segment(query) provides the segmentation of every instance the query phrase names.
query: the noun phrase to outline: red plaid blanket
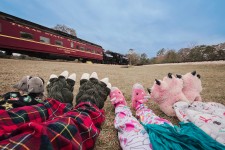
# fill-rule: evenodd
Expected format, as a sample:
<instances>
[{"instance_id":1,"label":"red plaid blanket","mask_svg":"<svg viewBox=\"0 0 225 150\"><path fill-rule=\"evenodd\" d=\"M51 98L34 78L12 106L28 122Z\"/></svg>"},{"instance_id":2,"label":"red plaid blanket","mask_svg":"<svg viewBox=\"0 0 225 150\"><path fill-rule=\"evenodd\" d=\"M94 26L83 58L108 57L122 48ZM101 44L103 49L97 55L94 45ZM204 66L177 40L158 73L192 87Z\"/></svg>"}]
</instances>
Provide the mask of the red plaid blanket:
<instances>
[{"instance_id":1,"label":"red plaid blanket","mask_svg":"<svg viewBox=\"0 0 225 150\"><path fill-rule=\"evenodd\" d=\"M85 102L81 103L74 108L69 104L61 103L55 100L51 99L47 99L43 104L22 107L10 110L11 111L0 110L0 147L7 149L33 149L31 150L40 149L93 149L96 140L99 134L101 125L104 121L105 118L103 110L100 110L94 105L89 102Z\"/></svg>"}]
</instances>

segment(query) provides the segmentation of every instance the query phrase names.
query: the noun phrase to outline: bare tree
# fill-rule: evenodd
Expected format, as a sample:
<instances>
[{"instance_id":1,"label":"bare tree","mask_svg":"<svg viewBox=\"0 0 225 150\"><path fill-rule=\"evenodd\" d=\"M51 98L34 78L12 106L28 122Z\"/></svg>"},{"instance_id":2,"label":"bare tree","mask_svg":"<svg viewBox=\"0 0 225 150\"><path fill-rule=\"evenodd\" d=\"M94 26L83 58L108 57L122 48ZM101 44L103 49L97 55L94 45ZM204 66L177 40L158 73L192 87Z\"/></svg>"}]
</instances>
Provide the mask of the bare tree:
<instances>
[{"instance_id":1,"label":"bare tree","mask_svg":"<svg viewBox=\"0 0 225 150\"><path fill-rule=\"evenodd\" d=\"M177 52L179 53L177 53L179 57L181 62L186 62L188 60L188 56L191 50L190 48L182 48Z\"/></svg>"},{"instance_id":2,"label":"bare tree","mask_svg":"<svg viewBox=\"0 0 225 150\"><path fill-rule=\"evenodd\" d=\"M130 65L137 65L140 59L140 56L136 53L134 49L129 49L127 56L128 56L129 64Z\"/></svg>"},{"instance_id":3,"label":"bare tree","mask_svg":"<svg viewBox=\"0 0 225 150\"><path fill-rule=\"evenodd\" d=\"M58 24L54 27L53 28L53 29L64 32L65 33L75 36L76 36L76 31L72 28L70 28L65 25Z\"/></svg>"},{"instance_id":4,"label":"bare tree","mask_svg":"<svg viewBox=\"0 0 225 150\"><path fill-rule=\"evenodd\" d=\"M130 65L132 65L132 61L133 57L134 49L129 49L127 56L128 56L129 64Z\"/></svg>"}]
</instances>

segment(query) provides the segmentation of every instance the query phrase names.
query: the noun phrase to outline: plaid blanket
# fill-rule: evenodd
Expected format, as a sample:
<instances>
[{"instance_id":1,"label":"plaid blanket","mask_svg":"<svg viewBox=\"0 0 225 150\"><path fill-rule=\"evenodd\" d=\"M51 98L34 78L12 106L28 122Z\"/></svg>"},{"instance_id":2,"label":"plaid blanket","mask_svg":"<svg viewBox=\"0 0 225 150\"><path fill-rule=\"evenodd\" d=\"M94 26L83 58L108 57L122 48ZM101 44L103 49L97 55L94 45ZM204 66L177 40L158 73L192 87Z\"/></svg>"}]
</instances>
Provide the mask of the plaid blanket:
<instances>
[{"instance_id":1,"label":"plaid blanket","mask_svg":"<svg viewBox=\"0 0 225 150\"><path fill-rule=\"evenodd\" d=\"M30 149L34 150L39 149L93 149L97 138L100 132L100 127L103 122L105 118L103 110L99 110L96 106L89 102L84 102L80 103L74 108L69 104L61 103L53 99L47 99L44 103L36 105L17 108L8 111L4 110L0 110L0 148L5 149Z\"/></svg>"}]
</instances>

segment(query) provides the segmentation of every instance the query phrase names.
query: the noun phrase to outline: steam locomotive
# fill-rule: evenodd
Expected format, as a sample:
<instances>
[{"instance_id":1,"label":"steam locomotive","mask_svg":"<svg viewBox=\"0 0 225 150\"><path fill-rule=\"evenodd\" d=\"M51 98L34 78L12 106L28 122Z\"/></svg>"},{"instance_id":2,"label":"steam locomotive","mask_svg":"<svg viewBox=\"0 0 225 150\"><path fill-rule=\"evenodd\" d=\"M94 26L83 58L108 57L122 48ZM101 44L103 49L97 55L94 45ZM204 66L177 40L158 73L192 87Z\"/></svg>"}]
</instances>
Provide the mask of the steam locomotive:
<instances>
[{"instance_id":1,"label":"steam locomotive","mask_svg":"<svg viewBox=\"0 0 225 150\"><path fill-rule=\"evenodd\" d=\"M13 53L18 53L45 59L60 59L73 60L77 59L83 62L90 61L94 63L117 64L127 64L128 62L126 56L121 54L110 51L105 51L101 46L94 43L90 42L69 34L56 30L31 22L2 12L0 12L0 50L4 50L7 55L11 55Z\"/></svg>"}]
</instances>

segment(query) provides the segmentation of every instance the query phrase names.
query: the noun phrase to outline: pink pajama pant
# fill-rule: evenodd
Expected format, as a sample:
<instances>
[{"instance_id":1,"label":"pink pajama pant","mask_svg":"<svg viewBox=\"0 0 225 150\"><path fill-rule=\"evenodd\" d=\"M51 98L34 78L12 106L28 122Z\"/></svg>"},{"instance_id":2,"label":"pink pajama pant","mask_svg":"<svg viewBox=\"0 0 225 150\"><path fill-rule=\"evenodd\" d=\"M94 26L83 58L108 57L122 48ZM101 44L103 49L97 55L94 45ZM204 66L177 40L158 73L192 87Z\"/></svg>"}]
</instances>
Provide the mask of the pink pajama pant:
<instances>
[{"instance_id":1,"label":"pink pajama pant","mask_svg":"<svg viewBox=\"0 0 225 150\"><path fill-rule=\"evenodd\" d=\"M115 112L116 116L114 121L114 125L115 127L118 131L118 137L120 142L120 146L121 146L123 150L133 150L131 149L140 150L148 150L152 149L152 147L148 134L138 120L133 116L131 111L129 107L124 105L120 105L115 108ZM141 105L139 109L136 112L136 116L141 119L139 120L144 124L162 124L167 123L171 125L173 124L171 123L165 119L159 117L154 114L152 110L147 108L147 106Z\"/></svg>"}]
</instances>

